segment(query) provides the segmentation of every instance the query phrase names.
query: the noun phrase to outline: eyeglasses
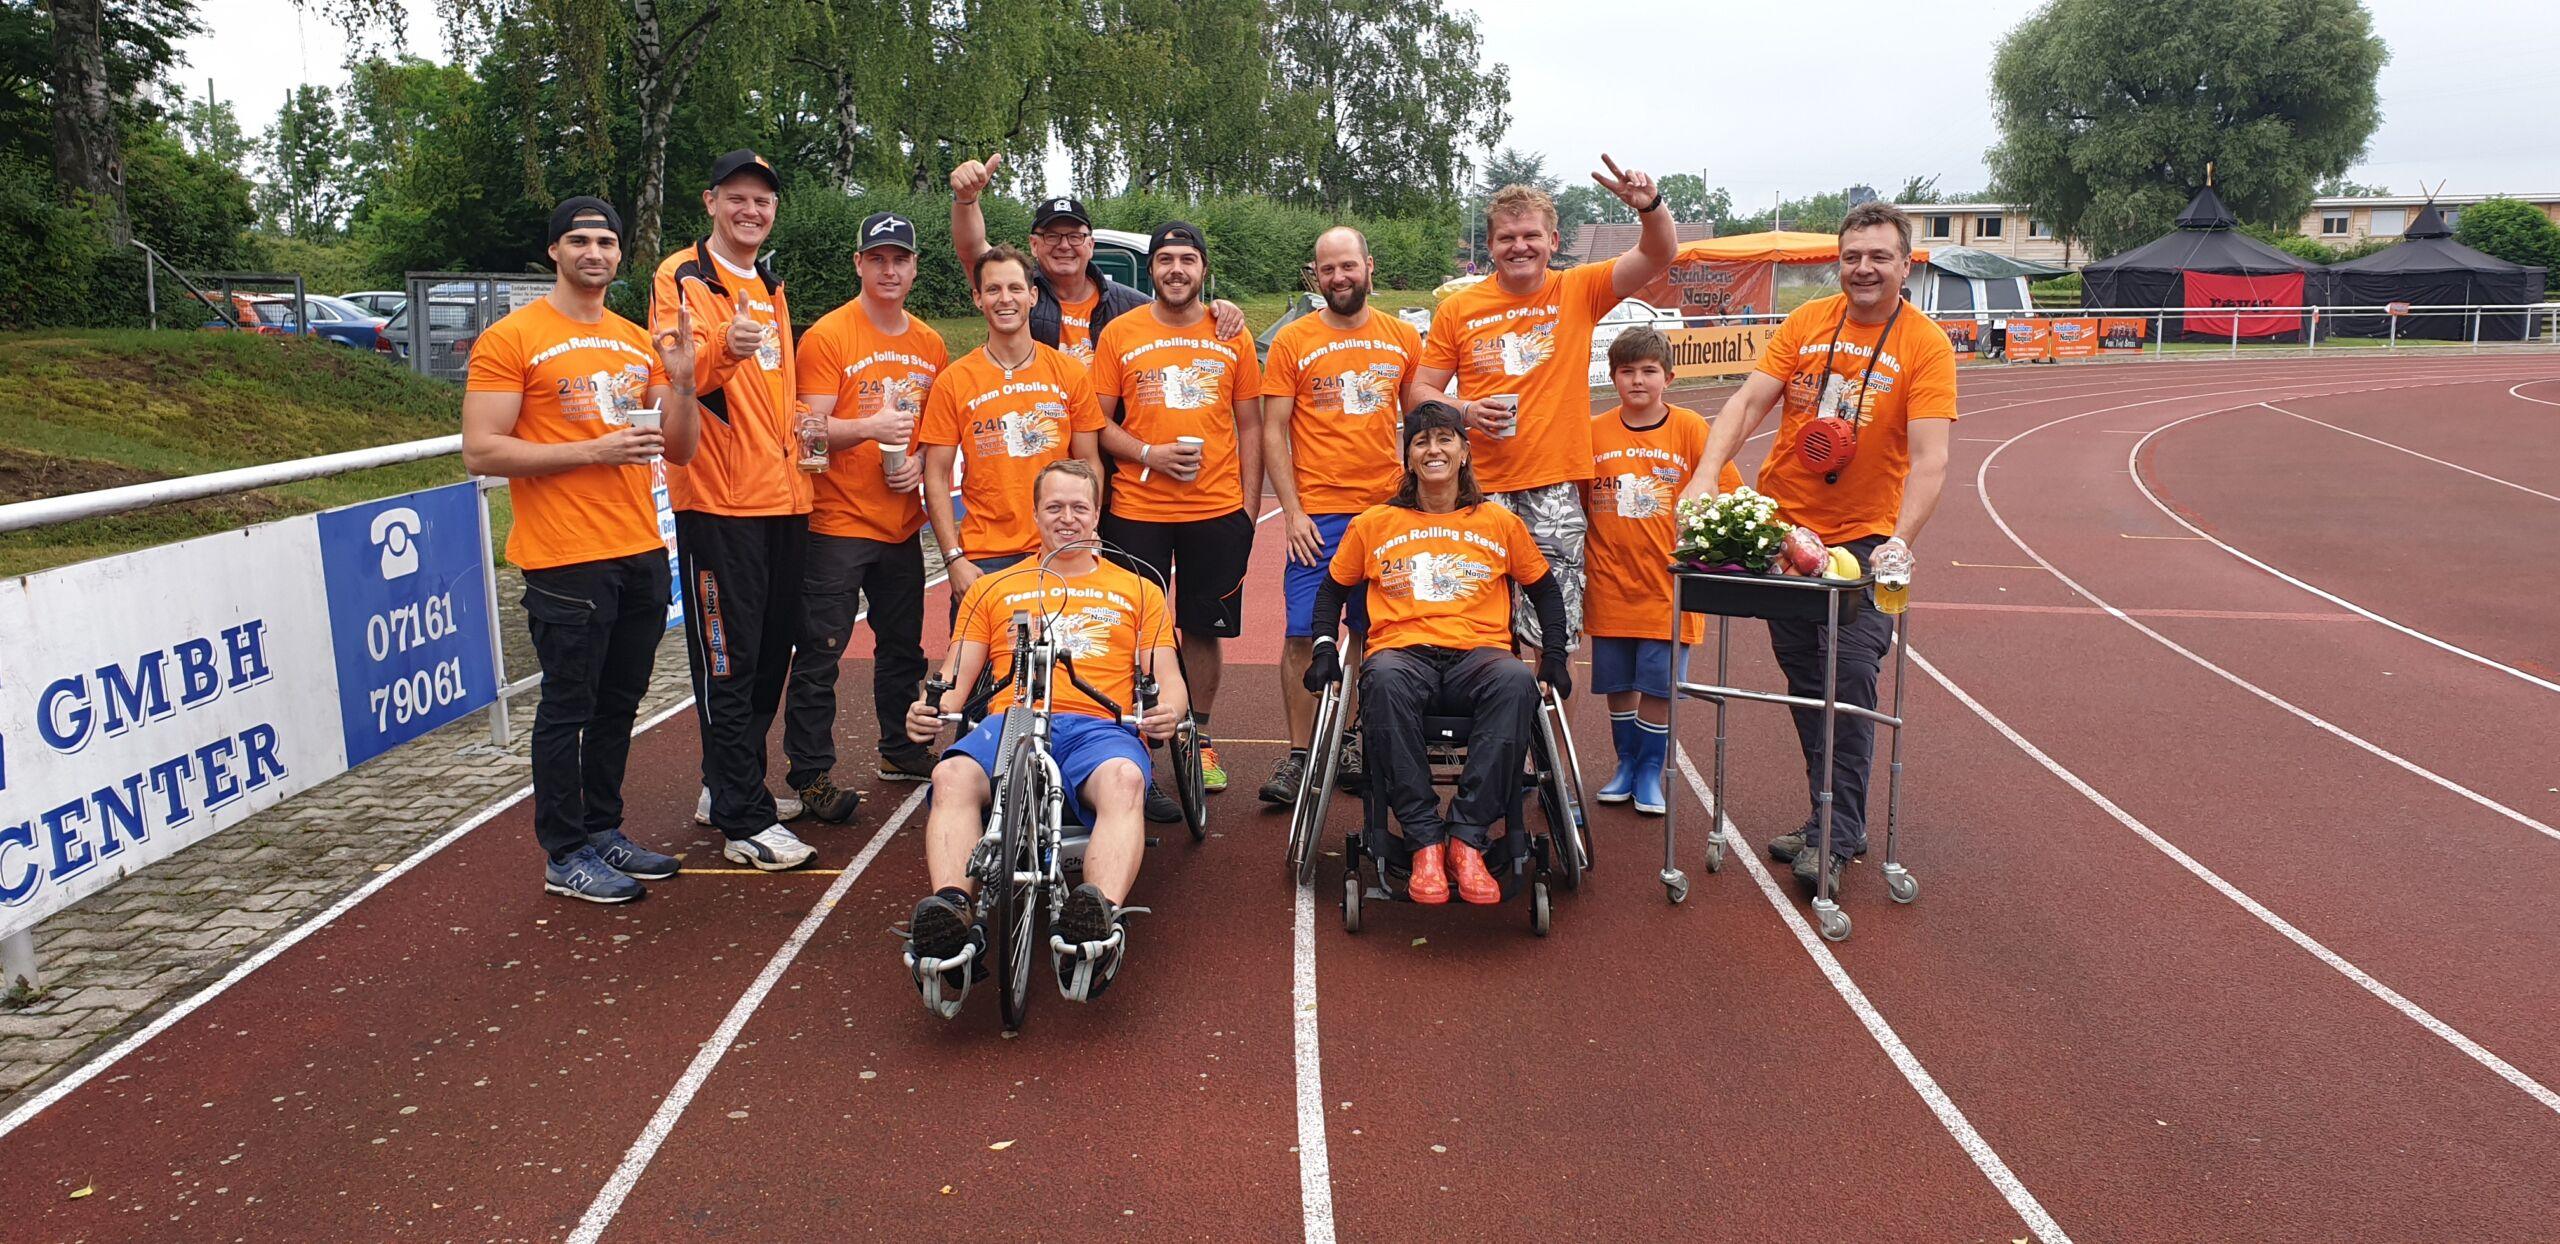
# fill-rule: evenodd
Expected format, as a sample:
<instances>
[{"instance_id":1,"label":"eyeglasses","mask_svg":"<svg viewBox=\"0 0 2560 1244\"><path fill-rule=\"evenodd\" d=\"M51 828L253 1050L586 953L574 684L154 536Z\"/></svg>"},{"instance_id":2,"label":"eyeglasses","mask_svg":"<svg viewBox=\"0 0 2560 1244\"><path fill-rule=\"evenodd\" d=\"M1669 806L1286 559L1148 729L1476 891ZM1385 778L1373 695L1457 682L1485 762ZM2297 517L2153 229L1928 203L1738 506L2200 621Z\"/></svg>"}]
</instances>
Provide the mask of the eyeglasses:
<instances>
[{"instance_id":1,"label":"eyeglasses","mask_svg":"<svg viewBox=\"0 0 2560 1244\"><path fill-rule=\"evenodd\" d=\"M1092 235L1089 231L1046 231L1033 234L1034 238L1046 245L1054 248L1080 245L1091 241Z\"/></svg>"}]
</instances>

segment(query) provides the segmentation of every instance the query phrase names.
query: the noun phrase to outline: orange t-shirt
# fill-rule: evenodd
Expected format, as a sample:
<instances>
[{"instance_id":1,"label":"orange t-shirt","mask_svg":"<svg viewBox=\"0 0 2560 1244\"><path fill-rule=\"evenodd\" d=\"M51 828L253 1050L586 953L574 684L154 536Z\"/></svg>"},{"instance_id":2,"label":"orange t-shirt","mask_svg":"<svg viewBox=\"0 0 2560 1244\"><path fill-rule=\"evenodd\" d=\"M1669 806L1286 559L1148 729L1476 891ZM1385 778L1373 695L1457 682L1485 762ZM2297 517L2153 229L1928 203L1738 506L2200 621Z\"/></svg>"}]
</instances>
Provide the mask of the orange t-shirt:
<instances>
[{"instance_id":1,"label":"orange t-shirt","mask_svg":"<svg viewBox=\"0 0 2560 1244\"><path fill-rule=\"evenodd\" d=\"M1808 527L1830 545L1894 531L1910 462L1908 426L1913 419L1957 419L1955 355L1943 329L1906 302L1891 323L1891 340L1876 350L1886 325L1863 325L1845 319L1846 295L1833 295L1807 303L1788 316L1765 348L1757 370L1784 383L1782 420L1759 476L1758 489L1779 503L1782 518ZM1826 393L1834 403L1857 411L1860 430L1856 455L1834 484L1802 462L1795 448L1806 424L1820 414ZM1871 358L1875 364L1870 381L1862 385Z\"/></svg>"},{"instance_id":2,"label":"orange t-shirt","mask_svg":"<svg viewBox=\"0 0 2560 1244\"><path fill-rule=\"evenodd\" d=\"M651 331L668 331L675 323L677 297L688 298L697 347L697 393L703 402L699 448L690 464L665 466L672 509L732 516L785 516L811 512L813 492L810 475L796 468L794 346L786 301L779 283L770 286L755 272L743 276L714 257L707 258L708 244L681 249L665 259L657 270L650 310ZM747 360L730 359L725 346L727 328L742 306L747 316L768 326L767 344Z\"/></svg>"},{"instance_id":3,"label":"orange t-shirt","mask_svg":"<svg viewBox=\"0 0 2560 1244\"><path fill-rule=\"evenodd\" d=\"M874 326L856 298L821 317L798 342L798 393L803 401L820 396L835 397L834 418L863 419L895 406L920 416L934 379L949 361L942 336L922 319L909 315L904 332L885 335ZM920 493L892 493L886 486L881 443L867 440L831 452L829 470L814 477L813 533L899 544L915 534L926 520ZM906 451L915 453L912 437Z\"/></svg>"},{"instance_id":4,"label":"orange t-shirt","mask_svg":"<svg viewBox=\"0 0 2560 1244\"><path fill-rule=\"evenodd\" d=\"M958 446L964 471L959 485L966 513L959 536L968 556L999 556L1035 550L1040 543L1032 501L1033 483L1041 468L1071 455L1073 433L1098 432L1105 421L1095 401L1087 369L1061 352L1034 342L1031 361L1010 374L991 360L983 347L950 364L935 380L916 436L919 444Z\"/></svg>"},{"instance_id":5,"label":"orange t-shirt","mask_svg":"<svg viewBox=\"0 0 2560 1244\"><path fill-rule=\"evenodd\" d=\"M1471 436L1472 462L1484 492L1512 492L1591 477L1588 367L1596 321L1620 301L1613 288L1614 259L1550 273L1539 290L1525 297L1508 294L1493 277L1451 295L1436 310L1422 353L1423 366L1455 370L1459 395L1470 400L1511 393L1519 396L1518 422L1510 438Z\"/></svg>"},{"instance_id":6,"label":"orange t-shirt","mask_svg":"<svg viewBox=\"0 0 2560 1244\"><path fill-rule=\"evenodd\" d=\"M511 313L482 333L469 357L468 392L516 392L523 396L513 436L536 444L560 444L593 439L630 424L624 412L647 406L650 389L670 383L645 332L609 309L592 325L571 319L543 298ZM662 550L650 465L595 465L508 481L514 517L507 543L507 558L522 569L542 569Z\"/></svg>"},{"instance_id":7,"label":"orange t-shirt","mask_svg":"<svg viewBox=\"0 0 2560 1244\"><path fill-rule=\"evenodd\" d=\"M1349 523L1329 569L1334 580L1348 587L1367 582L1370 629L1366 642L1369 651L1426 645L1454 649L1511 648L1511 593L1501 581L1505 576L1525 586L1545 576L1550 568L1522 520L1500 504L1489 502L1441 515L1380 504L1363 512Z\"/></svg>"},{"instance_id":8,"label":"orange t-shirt","mask_svg":"<svg viewBox=\"0 0 2560 1244\"><path fill-rule=\"evenodd\" d=\"M1191 482L1123 460L1115 464L1109 511L1128 520L1178 522L1229 515L1245 507L1234 402L1259 397L1261 374L1253 340L1243 333L1221 339L1206 314L1192 326L1169 326L1150 305L1114 318L1099 338L1091 371L1094 392L1120 398L1120 420L1128 433L1147 443L1167 443L1182 435L1204 439L1202 471Z\"/></svg>"},{"instance_id":9,"label":"orange t-shirt","mask_svg":"<svg viewBox=\"0 0 2560 1244\"><path fill-rule=\"evenodd\" d=\"M1587 506L1585 632L1595 636L1663 640L1670 639L1671 579L1668 567L1678 534L1676 500L1702 458L1710 431L1709 422L1696 411L1672 404L1659 424L1639 431L1626 427L1619 407L1592 418L1594 474ZM1696 643L1704 637L1704 615L1692 614L1683 619L1681 642ZM1740 471L1728 462L1722 472L1721 487L1726 490L1741 486Z\"/></svg>"},{"instance_id":10,"label":"orange t-shirt","mask_svg":"<svg viewBox=\"0 0 2560 1244\"><path fill-rule=\"evenodd\" d=\"M1309 314L1283 327L1273 338L1263 372L1262 395L1292 399L1288 428L1294 480L1302 509L1309 514L1356 514L1393 496L1402 481L1397 425L1403 388L1422 352L1418 330L1398 317L1369 309L1366 322L1350 330L1332 328L1319 314Z\"/></svg>"},{"instance_id":11,"label":"orange t-shirt","mask_svg":"<svg viewBox=\"0 0 2560 1244\"><path fill-rule=\"evenodd\" d=\"M1133 713L1137 654L1174 646L1164 594L1153 582L1106 560L1098 559L1094 570L1065 579L1029 561L982 577L963 595L956 637L988 646L990 677L1003 680L1013 665L1013 614L1018 610L1038 612L1062 655L1073 659L1075 674L1116 703L1119 712ZM1052 710L1116 720L1116 713L1076 687L1061 667L1050 682ZM1019 688L1008 686L990 701L988 715L999 715L1017 701Z\"/></svg>"},{"instance_id":12,"label":"orange t-shirt","mask_svg":"<svg viewBox=\"0 0 2560 1244\"><path fill-rule=\"evenodd\" d=\"M1080 363L1090 366L1095 356L1094 335L1091 323L1100 301L1099 287L1083 300L1072 302L1059 300L1060 318L1060 341L1057 348Z\"/></svg>"}]
</instances>

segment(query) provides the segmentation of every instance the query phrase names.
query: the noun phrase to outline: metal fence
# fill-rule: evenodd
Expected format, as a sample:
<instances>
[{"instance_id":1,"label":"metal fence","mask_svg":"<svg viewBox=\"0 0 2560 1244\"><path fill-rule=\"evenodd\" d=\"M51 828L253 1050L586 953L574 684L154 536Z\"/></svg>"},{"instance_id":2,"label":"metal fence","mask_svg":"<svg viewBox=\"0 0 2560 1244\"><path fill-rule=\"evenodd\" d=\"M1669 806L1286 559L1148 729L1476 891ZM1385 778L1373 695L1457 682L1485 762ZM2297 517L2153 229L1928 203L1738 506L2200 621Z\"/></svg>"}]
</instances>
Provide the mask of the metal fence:
<instances>
[{"instance_id":1,"label":"metal fence","mask_svg":"<svg viewBox=\"0 0 2560 1244\"><path fill-rule=\"evenodd\" d=\"M405 275L406 303L386 329L393 337L395 352L418 374L459 383L466 378L470 352L480 333L506 315L546 295L554 279L546 273L484 273L410 272Z\"/></svg>"}]
</instances>

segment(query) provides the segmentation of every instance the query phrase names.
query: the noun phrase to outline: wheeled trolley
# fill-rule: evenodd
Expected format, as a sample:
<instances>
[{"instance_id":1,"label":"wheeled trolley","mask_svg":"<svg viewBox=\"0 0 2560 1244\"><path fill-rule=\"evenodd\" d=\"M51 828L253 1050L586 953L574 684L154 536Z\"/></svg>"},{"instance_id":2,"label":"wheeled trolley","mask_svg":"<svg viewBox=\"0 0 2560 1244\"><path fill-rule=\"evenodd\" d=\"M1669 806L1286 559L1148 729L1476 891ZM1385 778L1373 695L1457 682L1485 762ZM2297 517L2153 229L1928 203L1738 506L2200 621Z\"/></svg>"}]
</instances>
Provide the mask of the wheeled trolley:
<instances>
[{"instance_id":1,"label":"wheeled trolley","mask_svg":"<svg viewBox=\"0 0 2560 1244\"><path fill-rule=\"evenodd\" d=\"M1727 786L1727 702L1737 699L1820 711L1822 789L1815 795L1817 835L1807 847L1820 853L1816 896L1812 905L1819 931L1827 941L1844 941L1851 935L1851 920L1834 899L1832 842L1834 741L1838 715L1850 714L1888 729L1892 734L1886 795L1884 884L1891 899L1902 904L1917 899L1917 881L1897 859L1908 614L1894 614L1892 712L1881 712L1838 701L1838 629L1862 609L1874 607L1868 596L1872 577L1844 580L1694 571L1675 566L1672 632L1677 637L1683 614L1713 615L1716 658L1715 682L1699 683L1686 680L1690 644L1679 647L1669 708L1674 734L1681 700L1693 697L1715 704L1715 741L1711 787L1714 816L1722 820ZM1823 696L1819 699L1730 687L1729 618L1822 623L1831 634L1823 645ZM1676 856L1677 784L1667 782L1662 883L1671 902L1684 901L1689 884ZM1711 823L1705 861L1709 873L1721 871L1726 844L1719 825Z\"/></svg>"}]
</instances>

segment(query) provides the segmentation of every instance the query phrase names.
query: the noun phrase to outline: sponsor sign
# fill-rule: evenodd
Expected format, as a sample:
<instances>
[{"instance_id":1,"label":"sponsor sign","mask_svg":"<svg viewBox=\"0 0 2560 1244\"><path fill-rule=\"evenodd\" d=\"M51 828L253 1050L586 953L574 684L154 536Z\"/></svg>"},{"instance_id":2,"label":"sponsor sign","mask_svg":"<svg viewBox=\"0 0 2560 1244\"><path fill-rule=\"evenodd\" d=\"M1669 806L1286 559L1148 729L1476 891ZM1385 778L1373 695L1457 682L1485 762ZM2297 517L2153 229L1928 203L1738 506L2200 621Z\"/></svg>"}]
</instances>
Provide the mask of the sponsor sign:
<instances>
[{"instance_id":1,"label":"sponsor sign","mask_svg":"<svg viewBox=\"0 0 2560 1244\"><path fill-rule=\"evenodd\" d=\"M1775 264L1770 262L1713 262L1700 260L1675 263L1666 273L1639 291L1636 296L1657 306L1679 312L1686 319L1769 313L1775 311Z\"/></svg>"},{"instance_id":2,"label":"sponsor sign","mask_svg":"<svg viewBox=\"0 0 2560 1244\"><path fill-rule=\"evenodd\" d=\"M1777 323L1674 329L1665 333L1672 349L1675 378L1684 379L1744 375L1754 370L1764 349L1780 327Z\"/></svg>"},{"instance_id":3,"label":"sponsor sign","mask_svg":"<svg viewBox=\"0 0 2560 1244\"><path fill-rule=\"evenodd\" d=\"M2299 332L2303 326L2300 313L2248 313L2250 308L2302 307L2306 280L2301 272L2263 275L2223 275L2198 272L2184 273L2185 306L2190 309L2184 324L2189 333L2245 338L2277 336ZM2225 310L2222 314L2196 314L2196 309Z\"/></svg>"}]
</instances>

